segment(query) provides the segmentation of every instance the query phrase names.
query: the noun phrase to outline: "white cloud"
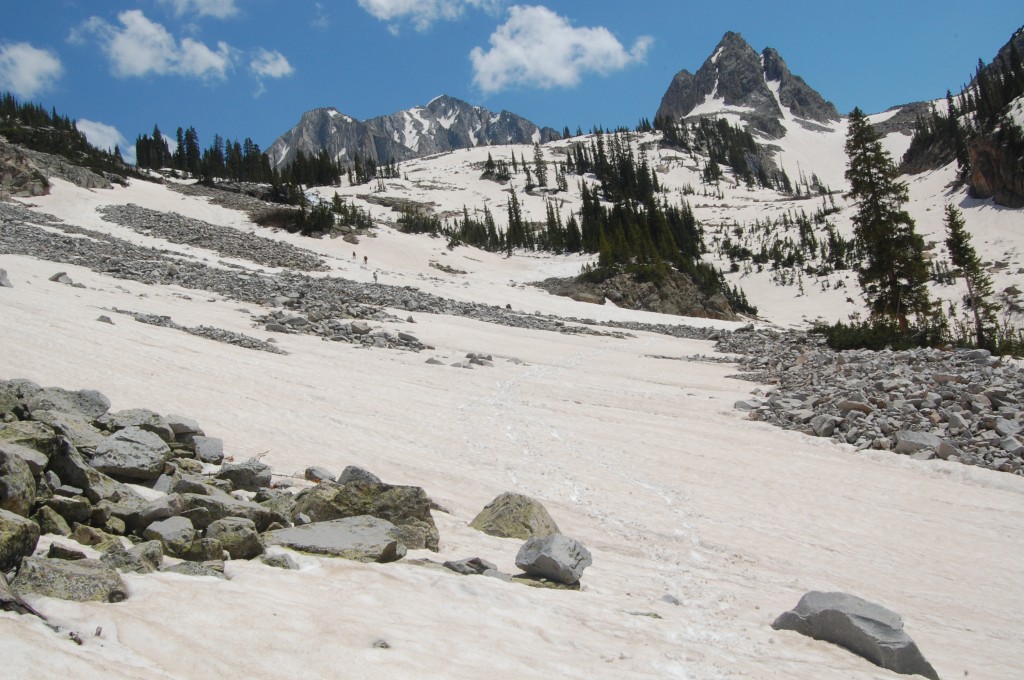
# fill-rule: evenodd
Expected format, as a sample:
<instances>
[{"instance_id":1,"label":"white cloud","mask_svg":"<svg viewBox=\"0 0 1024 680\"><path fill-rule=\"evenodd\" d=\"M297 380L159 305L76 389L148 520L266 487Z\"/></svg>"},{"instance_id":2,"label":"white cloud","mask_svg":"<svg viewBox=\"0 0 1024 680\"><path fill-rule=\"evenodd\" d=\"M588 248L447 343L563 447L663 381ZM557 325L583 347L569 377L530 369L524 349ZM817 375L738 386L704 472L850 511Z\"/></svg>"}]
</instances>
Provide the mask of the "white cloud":
<instances>
[{"instance_id":1,"label":"white cloud","mask_svg":"<svg viewBox=\"0 0 1024 680\"><path fill-rule=\"evenodd\" d=\"M119 147L123 158L131 164L135 164L135 154L134 146L130 144L116 127L103 123L80 118L76 123L78 130L83 133L91 144L98 148L112 152L115 146Z\"/></svg>"},{"instance_id":2,"label":"white cloud","mask_svg":"<svg viewBox=\"0 0 1024 680\"><path fill-rule=\"evenodd\" d=\"M270 51L261 48L251 62L250 67L254 74L260 77L280 78L292 75L294 73L294 69L283 54L277 51Z\"/></svg>"},{"instance_id":3,"label":"white cloud","mask_svg":"<svg viewBox=\"0 0 1024 680\"><path fill-rule=\"evenodd\" d=\"M437 21L442 20L450 21L460 18L467 8L493 10L502 4L503 0L358 0L361 7L377 19L388 22L394 22L401 19L408 19L418 31L424 31ZM389 29L394 35L398 32L397 24L392 23Z\"/></svg>"},{"instance_id":4,"label":"white cloud","mask_svg":"<svg viewBox=\"0 0 1024 680\"><path fill-rule=\"evenodd\" d=\"M317 1L314 5L314 17L309 24L313 27L320 30L326 30L330 25L330 17L326 11L323 4Z\"/></svg>"},{"instance_id":5,"label":"white cloud","mask_svg":"<svg viewBox=\"0 0 1024 680\"><path fill-rule=\"evenodd\" d=\"M92 34L97 36L111 63L114 74L120 77L141 77L152 73L158 75L177 75L207 79L224 79L234 60L234 51L226 42L218 42L216 51L203 43L186 37L180 43L160 24L151 21L139 10L129 10L117 15L122 27L116 27L97 17L92 17L79 29L72 33L71 41L81 41L84 34Z\"/></svg>"},{"instance_id":6,"label":"white cloud","mask_svg":"<svg viewBox=\"0 0 1024 680\"><path fill-rule=\"evenodd\" d=\"M577 86L584 72L608 73L624 69L631 64L643 61L654 39L645 36L638 39L628 51L606 27L574 27L564 18L543 6L514 6L509 11L509 19L490 36L490 50L475 47L469 54L474 70L474 83L485 93L492 93L516 86L530 86L544 88Z\"/></svg>"},{"instance_id":7,"label":"white cloud","mask_svg":"<svg viewBox=\"0 0 1024 680\"><path fill-rule=\"evenodd\" d=\"M20 97L29 98L52 87L53 83L63 74L63 67L59 58L52 52L36 48L28 43L22 42L0 45L0 88L5 89Z\"/></svg>"},{"instance_id":8,"label":"white cloud","mask_svg":"<svg viewBox=\"0 0 1024 680\"><path fill-rule=\"evenodd\" d=\"M199 17L206 16L217 18L226 18L238 13L234 0L159 0L162 4L170 6L177 16L193 13Z\"/></svg>"}]
</instances>

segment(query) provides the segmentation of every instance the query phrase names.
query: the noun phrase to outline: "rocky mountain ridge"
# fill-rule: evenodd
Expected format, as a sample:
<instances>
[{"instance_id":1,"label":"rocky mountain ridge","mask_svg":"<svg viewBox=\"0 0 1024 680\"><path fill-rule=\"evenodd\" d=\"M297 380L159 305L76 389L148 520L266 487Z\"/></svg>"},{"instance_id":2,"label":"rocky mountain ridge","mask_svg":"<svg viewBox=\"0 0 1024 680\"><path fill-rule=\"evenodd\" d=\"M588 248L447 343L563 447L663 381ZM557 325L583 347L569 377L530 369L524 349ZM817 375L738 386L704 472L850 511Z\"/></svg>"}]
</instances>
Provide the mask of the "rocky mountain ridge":
<instances>
[{"instance_id":1,"label":"rocky mountain ridge","mask_svg":"<svg viewBox=\"0 0 1024 680\"><path fill-rule=\"evenodd\" d=\"M525 118L504 110L496 113L443 94L425 105L362 121L343 114L333 107L312 109L303 114L296 126L276 139L267 151L276 168L290 164L298 151L314 156L325 149L333 161L352 162L356 155L379 164L416 158L463 148L500 144L544 143L561 137L552 128L541 128Z\"/></svg>"}]
</instances>

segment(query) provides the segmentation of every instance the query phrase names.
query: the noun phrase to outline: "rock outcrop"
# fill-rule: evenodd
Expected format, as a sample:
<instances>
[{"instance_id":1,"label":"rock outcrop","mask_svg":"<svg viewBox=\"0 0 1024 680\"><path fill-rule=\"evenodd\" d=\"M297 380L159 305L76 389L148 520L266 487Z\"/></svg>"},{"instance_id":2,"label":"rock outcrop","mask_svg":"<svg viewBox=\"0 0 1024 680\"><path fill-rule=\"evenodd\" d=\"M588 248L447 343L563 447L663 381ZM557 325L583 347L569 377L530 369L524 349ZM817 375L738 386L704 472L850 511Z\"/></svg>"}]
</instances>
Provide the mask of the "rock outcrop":
<instances>
[{"instance_id":1,"label":"rock outcrop","mask_svg":"<svg viewBox=\"0 0 1024 680\"><path fill-rule=\"evenodd\" d=\"M970 139L967 144L971 167L970 184L970 192L973 197L983 199L992 198L996 204L1011 208L1024 208L1024 160L1017 151L988 137Z\"/></svg>"}]
</instances>

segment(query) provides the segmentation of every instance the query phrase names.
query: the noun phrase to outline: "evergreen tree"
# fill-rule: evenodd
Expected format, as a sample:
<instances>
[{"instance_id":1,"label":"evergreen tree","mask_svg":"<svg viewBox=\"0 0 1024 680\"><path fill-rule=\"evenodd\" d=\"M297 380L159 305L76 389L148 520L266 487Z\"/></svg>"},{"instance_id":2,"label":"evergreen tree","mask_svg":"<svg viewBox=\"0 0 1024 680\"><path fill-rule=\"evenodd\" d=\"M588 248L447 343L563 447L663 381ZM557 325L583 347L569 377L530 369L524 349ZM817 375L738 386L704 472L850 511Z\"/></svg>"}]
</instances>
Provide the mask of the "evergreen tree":
<instances>
[{"instance_id":1,"label":"evergreen tree","mask_svg":"<svg viewBox=\"0 0 1024 680\"><path fill-rule=\"evenodd\" d=\"M984 271L980 260L970 241L970 235L966 228L961 212L952 204L947 204L945 214L945 224L947 232L946 244L954 269L954 274L964 277L968 291L963 301L965 308L971 312L974 320L976 342L979 347L993 348L996 330L996 314L998 306L990 301L993 294L991 277Z\"/></svg>"},{"instance_id":2,"label":"evergreen tree","mask_svg":"<svg viewBox=\"0 0 1024 680\"><path fill-rule=\"evenodd\" d=\"M897 319L900 330L907 330L907 315L924 316L931 309L926 286L928 271L923 255L923 239L915 233L913 220L903 207L908 200L907 185L897 180L898 171L866 116L858 107L851 114L846 146L848 165L845 175L851 186L849 197L857 201L857 210L853 218L855 232L865 251L866 260L858 275L860 284L868 301L872 316L879 320L886 317Z\"/></svg>"},{"instance_id":3,"label":"evergreen tree","mask_svg":"<svg viewBox=\"0 0 1024 680\"><path fill-rule=\"evenodd\" d=\"M534 161L535 175L539 186L543 187L547 186L547 169L539 143L534 143Z\"/></svg>"}]
</instances>

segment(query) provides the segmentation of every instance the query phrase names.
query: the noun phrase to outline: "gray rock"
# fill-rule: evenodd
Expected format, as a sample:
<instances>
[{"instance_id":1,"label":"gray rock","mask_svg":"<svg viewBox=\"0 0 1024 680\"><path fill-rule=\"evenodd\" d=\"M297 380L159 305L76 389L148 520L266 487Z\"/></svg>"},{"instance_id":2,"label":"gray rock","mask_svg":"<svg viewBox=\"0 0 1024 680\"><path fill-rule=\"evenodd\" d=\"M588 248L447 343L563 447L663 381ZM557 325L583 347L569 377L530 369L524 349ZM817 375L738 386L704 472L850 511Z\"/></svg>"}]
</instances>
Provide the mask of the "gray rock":
<instances>
[{"instance_id":1,"label":"gray rock","mask_svg":"<svg viewBox=\"0 0 1024 680\"><path fill-rule=\"evenodd\" d=\"M365 515L314 523L266 532L263 540L269 545L280 545L304 552L329 555L364 562L391 562L403 558L407 551L406 546L401 541L397 527L389 521Z\"/></svg>"},{"instance_id":2,"label":"gray rock","mask_svg":"<svg viewBox=\"0 0 1024 680\"><path fill-rule=\"evenodd\" d=\"M111 430L122 430L130 427L134 427L155 434L165 442L172 442L175 438L175 433L166 419L162 416L150 410L138 408L123 410L104 416L101 420L101 424Z\"/></svg>"},{"instance_id":3,"label":"gray rock","mask_svg":"<svg viewBox=\"0 0 1024 680\"><path fill-rule=\"evenodd\" d=\"M90 420L95 420L107 412L111 404L110 400L101 393L94 390L85 390L71 391L54 387L43 388L28 401L29 410L33 412L37 410L49 410L81 415Z\"/></svg>"},{"instance_id":4,"label":"gray rock","mask_svg":"<svg viewBox=\"0 0 1024 680\"><path fill-rule=\"evenodd\" d=\"M224 451L223 440L219 438L200 435L193 435L192 442L195 449L196 458L202 462L217 465L221 464L224 459Z\"/></svg>"},{"instance_id":5,"label":"gray rock","mask_svg":"<svg viewBox=\"0 0 1024 680\"><path fill-rule=\"evenodd\" d=\"M180 493L172 493L142 505L126 519L126 523L133 532L141 532L154 522L180 515L188 508L183 497Z\"/></svg>"},{"instance_id":6,"label":"gray rock","mask_svg":"<svg viewBox=\"0 0 1024 680\"><path fill-rule=\"evenodd\" d=\"M585 568L591 565L593 561L590 552L581 544L575 540L560 534L554 534L549 536L529 538L516 555L516 565L530 575L542 577L561 583L569 585L578 583Z\"/></svg>"},{"instance_id":7,"label":"gray rock","mask_svg":"<svg viewBox=\"0 0 1024 680\"><path fill-rule=\"evenodd\" d=\"M298 570L299 566L291 556L287 554L281 553L281 554L265 555L260 559L267 566L289 570Z\"/></svg>"},{"instance_id":8,"label":"gray rock","mask_svg":"<svg viewBox=\"0 0 1024 680\"><path fill-rule=\"evenodd\" d=\"M46 557L52 559L61 559L74 561L87 559L87 555L81 551L55 542L50 544Z\"/></svg>"},{"instance_id":9,"label":"gray rock","mask_svg":"<svg viewBox=\"0 0 1024 680\"><path fill-rule=\"evenodd\" d=\"M40 533L40 527L31 520L6 510L0 509L0 572L5 572L17 567L24 557L32 554L37 544Z\"/></svg>"},{"instance_id":10,"label":"gray rock","mask_svg":"<svg viewBox=\"0 0 1024 680\"><path fill-rule=\"evenodd\" d=\"M4 442L0 444L0 455L12 455L21 458L28 466L34 478L38 480L42 475L49 461L48 457L40 452L22 445L9 442Z\"/></svg>"},{"instance_id":11,"label":"gray rock","mask_svg":"<svg viewBox=\"0 0 1024 680\"><path fill-rule=\"evenodd\" d=\"M0 508L25 517L29 515L34 504L36 493L36 481L28 464L19 456L0 447Z\"/></svg>"},{"instance_id":12,"label":"gray rock","mask_svg":"<svg viewBox=\"0 0 1024 680\"><path fill-rule=\"evenodd\" d=\"M835 433L836 425L836 421L834 417L825 414L821 414L813 417L809 422L812 429L816 436L823 437L830 437Z\"/></svg>"},{"instance_id":13,"label":"gray rock","mask_svg":"<svg viewBox=\"0 0 1024 680\"><path fill-rule=\"evenodd\" d=\"M544 537L560 533L557 525L545 508L540 502L525 495L507 492L500 495L486 505L476 517L470 522L470 526L489 535L507 538L527 539L533 537Z\"/></svg>"},{"instance_id":14,"label":"gray rock","mask_svg":"<svg viewBox=\"0 0 1024 680\"><path fill-rule=\"evenodd\" d=\"M253 521L259 532L265 531L270 524L276 521L285 524L289 523L288 518L282 516L270 509L252 502L239 500L221 492L210 495L206 495L186 493L183 496L190 511L204 510L209 522L228 517L241 517ZM197 523L198 528L205 528L205 525Z\"/></svg>"},{"instance_id":15,"label":"gray rock","mask_svg":"<svg viewBox=\"0 0 1024 680\"><path fill-rule=\"evenodd\" d=\"M71 561L29 557L24 559L16 577L11 583L11 589L23 596L33 594L80 602L92 601L105 602L120 602L128 598L128 590L117 571L97 560L83 560Z\"/></svg>"},{"instance_id":16,"label":"gray rock","mask_svg":"<svg viewBox=\"0 0 1024 680\"><path fill-rule=\"evenodd\" d=\"M216 474L216 478L230 481L235 489L254 491L271 485L272 470L270 466L257 460L248 460L240 463L225 464L220 471Z\"/></svg>"},{"instance_id":17,"label":"gray rock","mask_svg":"<svg viewBox=\"0 0 1024 680\"><path fill-rule=\"evenodd\" d=\"M205 562L224 559L224 549L219 540L208 537L204 537L195 539L186 551L177 556L182 559L194 562Z\"/></svg>"},{"instance_id":18,"label":"gray rock","mask_svg":"<svg viewBox=\"0 0 1024 680\"><path fill-rule=\"evenodd\" d=\"M195 538L195 530L190 520L184 517L177 516L154 522L147 527L143 533L143 538L159 541L163 547L165 553L175 556L187 551Z\"/></svg>"},{"instance_id":19,"label":"gray rock","mask_svg":"<svg viewBox=\"0 0 1024 680\"><path fill-rule=\"evenodd\" d=\"M49 469L57 474L64 483L83 489L85 495L93 504L103 499L130 506L144 504L144 499L137 493L87 464L82 456L66 438L61 438L57 453L49 460Z\"/></svg>"},{"instance_id":20,"label":"gray rock","mask_svg":"<svg viewBox=\"0 0 1024 680\"><path fill-rule=\"evenodd\" d=\"M910 454L922 451L936 451L942 442L939 437L929 432L919 432L907 430L901 430L896 433L896 444L893 450L897 453L906 454Z\"/></svg>"},{"instance_id":21,"label":"gray rock","mask_svg":"<svg viewBox=\"0 0 1024 680\"><path fill-rule=\"evenodd\" d=\"M81 414L73 413L65 413L58 411L41 409L32 412L33 419L50 427L58 434L68 438L76 448L93 450L106 441L106 435L93 425L90 420Z\"/></svg>"},{"instance_id":22,"label":"gray rock","mask_svg":"<svg viewBox=\"0 0 1024 680\"><path fill-rule=\"evenodd\" d=\"M497 566L478 557L473 557L460 560L448 561L443 563L444 567L463 575L479 575L491 570L496 570Z\"/></svg>"},{"instance_id":23,"label":"gray rock","mask_svg":"<svg viewBox=\"0 0 1024 680\"><path fill-rule=\"evenodd\" d=\"M223 580L226 578L223 572L223 564L220 562L219 569L215 566L216 562L199 562L185 561L177 564L165 567L161 569L162 572L179 574L189 576L208 576Z\"/></svg>"},{"instance_id":24,"label":"gray rock","mask_svg":"<svg viewBox=\"0 0 1024 680\"><path fill-rule=\"evenodd\" d=\"M232 559L251 559L263 553L264 549L261 543L254 523L249 519L233 517L228 517L213 522L206 528L206 537L219 541L223 549L227 551Z\"/></svg>"},{"instance_id":25,"label":"gray rock","mask_svg":"<svg viewBox=\"0 0 1024 680\"><path fill-rule=\"evenodd\" d=\"M157 566L137 552L127 550L119 543L107 549L99 558L102 563L122 573L150 573L156 571ZM159 546L159 542L151 541L150 543L155 543Z\"/></svg>"},{"instance_id":26,"label":"gray rock","mask_svg":"<svg viewBox=\"0 0 1024 680\"><path fill-rule=\"evenodd\" d=\"M203 432L196 420L175 414L169 414L164 417L167 423L175 435L175 438L179 440L182 435L202 435Z\"/></svg>"},{"instance_id":27,"label":"gray rock","mask_svg":"<svg viewBox=\"0 0 1024 680\"><path fill-rule=\"evenodd\" d=\"M1018 435L1021 431L1021 425L1016 421L1003 418L997 418L994 425L994 428L997 434L1004 437Z\"/></svg>"},{"instance_id":28,"label":"gray rock","mask_svg":"<svg viewBox=\"0 0 1024 680\"><path fill-rule=\"evenodd\" d=\"M338 484L344 485L354 481L363 482L369 482L378 484L383 483L381 479L372 473L360 467L350 465L345 468L336 480ZM320 481L325 481L322 477Z\"/></svg>"},{"instance_id":29,"label":"gray rock","mask_svg":"<svg viewBox=\"0 0 1024 680\"><path fill-rule=\"evenodd\" d=\"M68 523L63 517L50 507L44 505L40 507L31 519L39 525L41 534L51 534L63 536L67 536L71 534L71 529Z\"/></svg>"},{"instance_id":30,"label":"gray rock","mask_svg":"<svg viewBox=\"0 0 1024 680\"><path fill-rule=\"evenodd\" d=\"M309 481L316 483L323 481L330 481L336 479L337 476L331 471L319 466L312 466L306 468L304 472L304 478Z\"/></svg>"},{"instance_id":31,"label":"gray rock","mask_svg":"<svg viewBox=\"0 0 1024 680\"><path fill-rule=\"evenodd\" d=\"M937 680L938 674L924 658L915 643L904 631L901 617L888 609L855 596L843 593L813 591L804 595L794 609L779 616L771 626L777 630L793 630L807 636L839 645L883 668L902 674L918 675Z\"/></svg>"},{"instance_id":32,"label":"gray rock","mask_svg":"<svg viewBox=\"0 0 1024 680\"><path fill-rule=\"evenodd\" d=\"M93 506L86 498L79 496L68 497L55 495L55 496L46 500L43 506L54 511L61 517L69 523L90 523L92 516Z\"/></svg>"},{"instance_id":33,"label":"gray rock","mask_svg":"<svg viewBox=\"0 0 1024 680\"><path fill-rule=\"evenodd\" d=\"M961 450L951 442L947 440L942 440L936 450L936 456L942 459L949 459L954 456L960 457L962 454Z\"/></svg>"},{"instance_id":34,"label":"gray rock","mask_svg":"<svg viewBox=\"0 0 1024 680\"><path fill-rule=\"evenodd\" d=\"M89 462L96 470L105 474L126 478L144 480L156 480L163 471L165 463L171 458L171 451L163 439L153 433L135 426L129 426L112 434L101 446L97 447L95 455L91 457Z\"/></svg>"},{"instance_id":35,"label":"gray rock","mask_svg":"<svg viewBox=\"0 0 1024 680\"><path fill-rule=\"evenodd\" d=\"M0 445L13 444L36 450L49 458L58 450L58 436L53 429L42 423L33 421L17 421L5 424L0 423Z\"/></svg>"},{"instance_id":36,"label":"gray rock","mask_svg":"<svg viewBox=\"0 0 1024 680\"><path fill-rule=\"evenodd\" d=\"M14 288L8 277L8 274L6 270L0 267L0 287Z\"/></svg>"}]
</instances>

